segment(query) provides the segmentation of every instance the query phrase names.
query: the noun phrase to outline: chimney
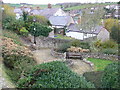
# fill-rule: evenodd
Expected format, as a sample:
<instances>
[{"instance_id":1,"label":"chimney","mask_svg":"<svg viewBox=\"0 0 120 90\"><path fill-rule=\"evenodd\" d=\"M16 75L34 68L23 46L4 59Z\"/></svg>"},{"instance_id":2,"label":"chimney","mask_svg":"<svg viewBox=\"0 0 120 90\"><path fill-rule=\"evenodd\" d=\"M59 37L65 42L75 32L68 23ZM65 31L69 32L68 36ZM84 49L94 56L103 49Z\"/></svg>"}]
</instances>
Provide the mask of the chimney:
<instances>
[{"instance_id":1,"label":"chimney","mask_svg":"<svg viewBox=\"0 0 120 90\"><path fill-rule=\"evenodd\" d=\"M33 8L34 7L30 7L31 11Z\"/></svg>"},{"instance_id":2,"label":"chimney","mask_svg":"<svg viewBox=\"0 0 120 90\"><path fill-rule=\"evenodd\" d=\"M39 5L38 7L36 7L37 10L41 10L40 9Z\"/></svg>"},{"instance_id":3,"label":"chimney","mask_svg":"<svg viewBox=\"0 0 120 90\"><path fill-rule=\"evenodd\" d=\"M50 3L48 4L48 8L50 8L51 10L52 7Z\"/></svg>"},{"instance_id":4,"label":"chimney","mask_svg":"<svg viewBox=\"0 0 120 90\"><path fill-rule=\"evenodd\" d=\"M81 16L79 16L78 19L78 24L82 23L81 22Z\"/></svg>"}]
</instances>

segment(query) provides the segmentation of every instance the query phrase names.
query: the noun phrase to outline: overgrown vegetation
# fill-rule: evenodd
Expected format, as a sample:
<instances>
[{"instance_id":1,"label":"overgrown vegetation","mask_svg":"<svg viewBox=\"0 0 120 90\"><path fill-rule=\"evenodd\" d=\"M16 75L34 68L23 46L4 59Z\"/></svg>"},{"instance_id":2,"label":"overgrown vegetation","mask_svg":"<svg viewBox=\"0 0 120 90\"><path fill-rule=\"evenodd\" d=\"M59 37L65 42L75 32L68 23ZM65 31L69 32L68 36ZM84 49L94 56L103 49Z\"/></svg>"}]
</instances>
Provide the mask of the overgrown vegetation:
<instances>
[{"instance_id":1,"label":"overgrown vegetation","mask_svg":"<svg viewBox=\"0 0 120 90\"><path fill-rule=\"evenodd\" d=\"M6 68L5 71L10 78L13 83L16 84L17 84L18 80L24 77L26 77L26 76L34 65L36 64L33 58L31 58L26 56L16 55L6 55L8 56L4 55L6 56L3 55L3 57L4 61L3 61Z\"/></svg>"},{"instance_id":2,"label":"overgrown vegetation","mask_svg":"<svg viewBox=\"0 0 120 90\"><path fill-rule=\"evenodd\" d=\"M33 36L34 33L34 36L39 36L39 34L43 36L48 36L50 31L53 29L49 28L50 24L51 25L49 21L43 16L33 15L35 16L30 16L27 12L23 11L23 13L21 17L20 18L16 18L14 11L13 13L13 8L8 5L3 5L3 6L5 10L3 12L3 17L2 24L3 22L2 26L3 24L3 29L7 29L15 32L18 34L25 36L27 36L30 32ZM34 28L36 28L36 34L34 29ZM10 12L11 10L11 14ZM35 18L35 22L34 20Z\"/></svg>"},{"instance_id":3,"label":"overgrown vegetation","mask_svg":"<svg viewBox=\"0 0 120 90\"><path fill-rule=\"evenodd\" d=\"M105 41L106 42L101 42L101 40L96 40L98 41L94 41L91 45L91 48L93 49L91 49L94 53L94 51L97 52L107 54L112 54L117 55L118 53L118 45L115 41L111 40Z\"/></svg>"},{"instance_id":4,"label":"overgrown vegetation","mask_svg":"<svg viewBox=\"0 0 120 90\"><path fill-rule=\"evenodd\" d=\"M0 36L5 36L3 37L11 38L15 44L17 44L21 46L23 46L23 43L21 39L20 41L20 36L13 32L14 31L6 30L2 30L2 34Z\"/></svg>"},{"instance_id":5,"label":"overgrown vegetation","mask_svg":"<svg viewBox=\"0 0 120 90\"><path fill-rule=\"evenodd\" d=\"M12 32L12 31L3 30L3 37L1 34L1 39L3 43L1 44L2 46L1 45L2 49L2 53L3 61L5 67L5 71L10 78L12 82L13 80L14 84L17 84L18 79L25 77L25 75L31 70L31 66L32 68L36 63L33 58L32 55L31 51L26 47L25 47L17 34Z\"/></svg>"},{"instance_id":6,"label":"overgrown vegetation","mask_svg":"<svg viewBox=\"0 0 120 90\"><path fill-rule=\"evenodd\" d=\"M29 77L19 80L19 82L18 87L21 88L27 88L25 87L30 88L94 88L94 85L89 82L88 82L83 78L85 77L81 77L71 71L63 62L58 61L54 61L52 62L38 65L33 68L31 72L28 76Z\"/></svg>"},{"instance_id":7,"label":"overgrown vegetation","mask_svg":"<svg viewBox=\"0 0 120 90\"><path fill-rule=\"evenodd\" d=\"M64 53L62 52L67 52L67 49L71 47L72 46L76 47L80 47L84 49L90 49L90 44L86 42L82 42L79 40L72 40L71 42L67 43L63 43L63 44L58 47L60 48L57 48L57 51L60 52Z\"/></svg>"},{"instance_id":8,"label":"overgrown vegetation","mask_svg":"<svg viewBox=\"0 0 120 90\"><path fill-rule=\"evenodd\" d=\"M119 61L115 63L113 63L111 64L106 67L103 74L102 81L102 87L105 88L114 88L119 89L120 87L120 62Z\"/></svg>"}]
</instances>

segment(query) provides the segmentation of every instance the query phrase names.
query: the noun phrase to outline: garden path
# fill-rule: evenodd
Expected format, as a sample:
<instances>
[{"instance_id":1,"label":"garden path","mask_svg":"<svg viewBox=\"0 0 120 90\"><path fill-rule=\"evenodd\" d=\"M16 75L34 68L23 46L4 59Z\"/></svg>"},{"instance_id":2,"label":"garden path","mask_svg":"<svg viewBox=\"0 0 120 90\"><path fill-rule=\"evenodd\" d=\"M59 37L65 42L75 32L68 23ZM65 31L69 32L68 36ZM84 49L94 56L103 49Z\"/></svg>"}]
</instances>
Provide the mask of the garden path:
<instances>
[{"instance_id":1,"label":"garden path","mask_svg":"<svg viewBox=\"0 0 120 90\"><path fill-rule=\"evenodd\" d=\"M60 58L56 58L51 55L51 49L45 48L43 49L32 51L35 59L37 62L39 64L48 62L62 60Z\"/></svg>"},{"instance_id":2,"label":"garden path","mask_svg":"<svg viewBox=\"0 0 120 90\"><path fill-rule=\"evenodd\" d=\"M34 56L34 57L38 64L49 62L54 61L63 61L59 58L56 58L51 55L51 49L46 48L42 48L38 50L34 50L32 51ZM72 60L73 64L72 67L70 67L73 71L79 74L83 74L84 72L88 72L92 71L92 67L91 67L87 64L81 60L73 60L75 59ZM24 43L28 45L29 47L31 43L32 44L33 43L27 42L28 41L23 39Z\"/></svg>"},{"instance_id":3,"label":"garden path","mask_svg":"<svg viewBox=\"0 0 120 90\"><path fill-rule=\"evenodd\" d=\"M76 72L77 74L81 74L82 75L83 73L85 73L85 72L90 72L90 71L93 71L92 67L89 64L87 64L81 60L78 60L78 59L77 60L69 60L70 62L72 62L67 65L71 68L72 71ZM72 63L72 64L71 64Z\"/></svg>"}]
</instances>

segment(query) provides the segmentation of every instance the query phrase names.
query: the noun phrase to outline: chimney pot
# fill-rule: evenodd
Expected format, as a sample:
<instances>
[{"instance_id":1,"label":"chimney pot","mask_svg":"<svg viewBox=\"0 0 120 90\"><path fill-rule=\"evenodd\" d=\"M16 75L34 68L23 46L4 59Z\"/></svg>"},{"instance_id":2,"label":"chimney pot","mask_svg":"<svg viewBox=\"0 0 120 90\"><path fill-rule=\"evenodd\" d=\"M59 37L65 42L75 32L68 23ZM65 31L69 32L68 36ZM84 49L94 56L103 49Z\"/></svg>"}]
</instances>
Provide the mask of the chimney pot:
<instances>
[{"instance_id":1,"label":"chimney pot","mask_svg":"<svg viewBox=\"0 0 120 90\"><path fill-rule=\"evenodd\" d=\"M51 4L49 2L48 7L48 8L52 8Z\"/></svg>"}]
</instances>

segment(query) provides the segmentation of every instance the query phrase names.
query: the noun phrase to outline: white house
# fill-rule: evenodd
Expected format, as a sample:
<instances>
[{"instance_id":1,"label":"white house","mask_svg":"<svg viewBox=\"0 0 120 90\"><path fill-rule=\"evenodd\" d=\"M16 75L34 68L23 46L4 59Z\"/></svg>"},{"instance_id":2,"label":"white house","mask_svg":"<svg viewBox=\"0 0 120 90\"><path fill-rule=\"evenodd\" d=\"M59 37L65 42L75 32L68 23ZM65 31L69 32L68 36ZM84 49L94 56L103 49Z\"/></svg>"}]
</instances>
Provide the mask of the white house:
<instances>
[{"instance_id":1,"label":"white house","mask_svg":"<svg viewBox=\"0 0 120 90\"><path fill-rule=\"evenodd\" d=\"M109 32L104 28L102 26L98 26L92 31L86 31L80 30L73 24L71 24L68 29L66 33L66 36L72 37L76 39L82 40L92 37L96 37L96 39L103 41L109 40L110 36L109 37Z\"/></svg>"}]
</instances>

